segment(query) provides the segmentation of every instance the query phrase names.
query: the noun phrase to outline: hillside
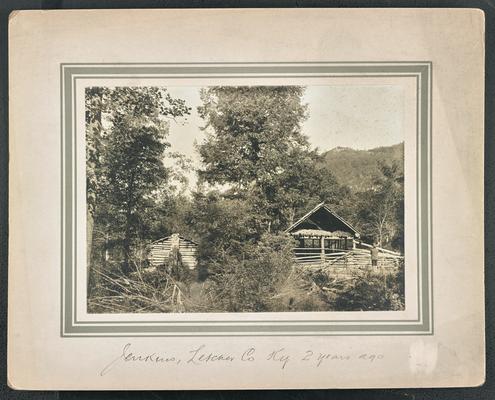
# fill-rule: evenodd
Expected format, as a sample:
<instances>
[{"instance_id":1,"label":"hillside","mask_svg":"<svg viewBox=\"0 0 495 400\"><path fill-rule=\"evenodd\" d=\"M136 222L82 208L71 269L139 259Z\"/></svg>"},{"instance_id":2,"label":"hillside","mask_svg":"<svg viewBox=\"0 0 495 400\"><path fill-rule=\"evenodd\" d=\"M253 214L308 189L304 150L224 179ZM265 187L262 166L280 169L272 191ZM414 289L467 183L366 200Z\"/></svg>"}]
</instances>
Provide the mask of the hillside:
<instances>
[{"instance_id":1,"label":"hillside","mask_svg":"<svg viewBox=\"0 0 495 400\"><path fill-rule=\"evenodd\" d=\"M375 177L379 175L379 164L382 162L389 164L396 160L403 169L404 147L404 142L399 144L386 147L380 147L368 150L358 150L342 147L338 147L330 150L323 154L326 165L331 169L339 183L349 186L354 191L361 191L369 189Z\"/></svg>"}]
</instances>

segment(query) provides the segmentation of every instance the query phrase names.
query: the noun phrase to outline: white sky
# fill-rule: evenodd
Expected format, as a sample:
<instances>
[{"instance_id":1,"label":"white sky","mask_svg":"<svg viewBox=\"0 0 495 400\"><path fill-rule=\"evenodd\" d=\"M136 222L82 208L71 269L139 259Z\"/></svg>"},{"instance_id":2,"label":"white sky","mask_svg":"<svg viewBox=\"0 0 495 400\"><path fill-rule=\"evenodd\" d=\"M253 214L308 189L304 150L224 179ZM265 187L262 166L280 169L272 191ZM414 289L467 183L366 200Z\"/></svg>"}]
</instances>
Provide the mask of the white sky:
<instances>
[{"instance_id":1,"label":"white sky","mask_svg":"<svg viewBox=\"0 0 495 400\"><path fill-rule=\"evenodd\" d=\"M309 118L303 123L303 133L307 135L312 146L317 147L323 152L339 146L357 149L369 149L382 146L389 146L403 141L404 107L404 91L401 86L391 85L334 85L330 86L308 86L302 101L309 105ZM204 124L197 112L197 107L201 104L199 96L200 87L167 87L172 97L184 99L187 105L192 108L191 113L186 122L182 124L171 122L168 140L171 145L171 150L181 152L193 160L195 166L199 165L200 161L194 147L195 142L201 143L205 134L198 128ZM190 184L195 185L195 177L190 175Z\"/></svg>"}]
</instances>

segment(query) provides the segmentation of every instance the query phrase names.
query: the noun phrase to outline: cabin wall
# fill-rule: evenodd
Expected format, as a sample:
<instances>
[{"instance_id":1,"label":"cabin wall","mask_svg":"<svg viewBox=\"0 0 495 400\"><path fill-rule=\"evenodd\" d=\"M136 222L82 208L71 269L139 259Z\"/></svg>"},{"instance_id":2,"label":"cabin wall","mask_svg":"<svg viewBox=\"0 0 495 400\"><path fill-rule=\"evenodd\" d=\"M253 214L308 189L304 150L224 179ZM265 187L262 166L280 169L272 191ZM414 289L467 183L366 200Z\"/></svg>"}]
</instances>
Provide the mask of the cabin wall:
<instances>
[{"instance_id":1,"label":"cabin wall","mask_svg":"<svg viewBox=\"0 0 495 400\"><path fill-rule=\"evenodd\" d=\"M171 236L161 241L151 244L149 261L152 265L157 267L166 263L169 257L171 249ZM181 255L183 265L190 269L194 269L197 266L196 249L197 246L193 243L187 240L181 239L179 243L179 252Z\"/></svg>"},{"instance_id":2,"label":"cabin wall","mask_svg":"<svg viewBox=\"0 0 495 400\"><path fill-rule=\"evenodd\" d=\"M295 261L299 263L312 262L316 261L319 262L327 256L331 256L346 253L344 252L352 251L354 247L354 240L351 238L344 238L340 237L336 238L326 237L323 238L319 237L303 237L295 236L296 242L296 247L292 250L294 250Z\"/></svg>"}]
</instances>

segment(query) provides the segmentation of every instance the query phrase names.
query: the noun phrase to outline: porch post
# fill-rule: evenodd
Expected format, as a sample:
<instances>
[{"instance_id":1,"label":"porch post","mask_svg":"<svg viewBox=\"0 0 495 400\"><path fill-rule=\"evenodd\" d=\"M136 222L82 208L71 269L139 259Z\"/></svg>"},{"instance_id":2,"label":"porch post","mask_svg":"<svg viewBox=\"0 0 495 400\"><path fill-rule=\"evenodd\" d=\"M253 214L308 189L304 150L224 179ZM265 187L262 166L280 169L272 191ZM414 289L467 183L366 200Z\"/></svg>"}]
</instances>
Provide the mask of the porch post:
<instances>
[{"instance_id":1,"label":"porch post","mask_svg":"<svg viewBox=\"0 0 495 400\"><path fill-rule=\"evenodd\" d=\"M325 253L324 240L324 236L322 236L320 237L321 253L321 257L322 261L325 261Z\"/></svg>"}]
</instances>

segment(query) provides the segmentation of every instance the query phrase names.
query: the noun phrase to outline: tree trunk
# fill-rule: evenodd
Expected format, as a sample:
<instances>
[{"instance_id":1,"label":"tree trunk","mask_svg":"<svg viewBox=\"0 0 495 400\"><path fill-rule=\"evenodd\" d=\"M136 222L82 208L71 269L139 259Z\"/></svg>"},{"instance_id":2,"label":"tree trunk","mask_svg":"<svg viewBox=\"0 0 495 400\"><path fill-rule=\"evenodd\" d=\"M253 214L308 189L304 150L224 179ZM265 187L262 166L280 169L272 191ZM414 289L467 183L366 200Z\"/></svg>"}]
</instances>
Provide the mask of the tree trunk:
<instances>
[{"instance_id":1,"label":"tree trunk","mask_svg":"<svg viewBox=\"0 0 495 400\"><path fill-rule=\"evenodd\" d=\"M98 284L98 274L94 271L94 267L91 262L93 237L94 225L94 220L93 216L87 208L87 253L86 257L87 271L87 288L89 295Z\"/></svg>"},{"instance_id":2,"label":"tree trunk","mask_svg":"<svg viewBox=\"0 0 495 400\"><path fill-rule=\"evenodd\" d=\"M92 259L93 253L94 217L96 210L96 204L97 180L96 176L97 164L94 157L88 155L92 152L97 153L101 151L99 143L102 129L102 113L101 109L103 100L103 92L97 93L100 108L92 115L86 111L86 115L87 157L86 155L87 162L86 166L87 178L87 203L86 207L87 215L87 235L86 239L87 245L86 265L87 271L87 288L89 294L99 284L100 278Z\"/></svg>"},{"instance_id":3,"label":"tree trunk","mask_svg":"<svg viewBox=\"0 0 495 400\"><path fill-rule=\"evenodd\" d=\"M125 232L123 248L124 250L124 259L123 272L128 275L132 269L130 265L131 238L132 222L132 216L135 203L133 199L134 192L135 176L136 171L132 169L129 179L127 189L127 196L126 212L125 216L126 220L125 225Z\"/></svg>"},{"instance_id":4,"label":"tree trunk","mask_svg":"<svg viewBox=\"0 0 495 400\"><path fill-rule=\"evenodd\" d=\"M131 272L130 262L131 240L131 233L130 214L128 214L127 217L125 232L123 247L124 255L123 273L127 275Z\"/></svg>"}]
</instances>

